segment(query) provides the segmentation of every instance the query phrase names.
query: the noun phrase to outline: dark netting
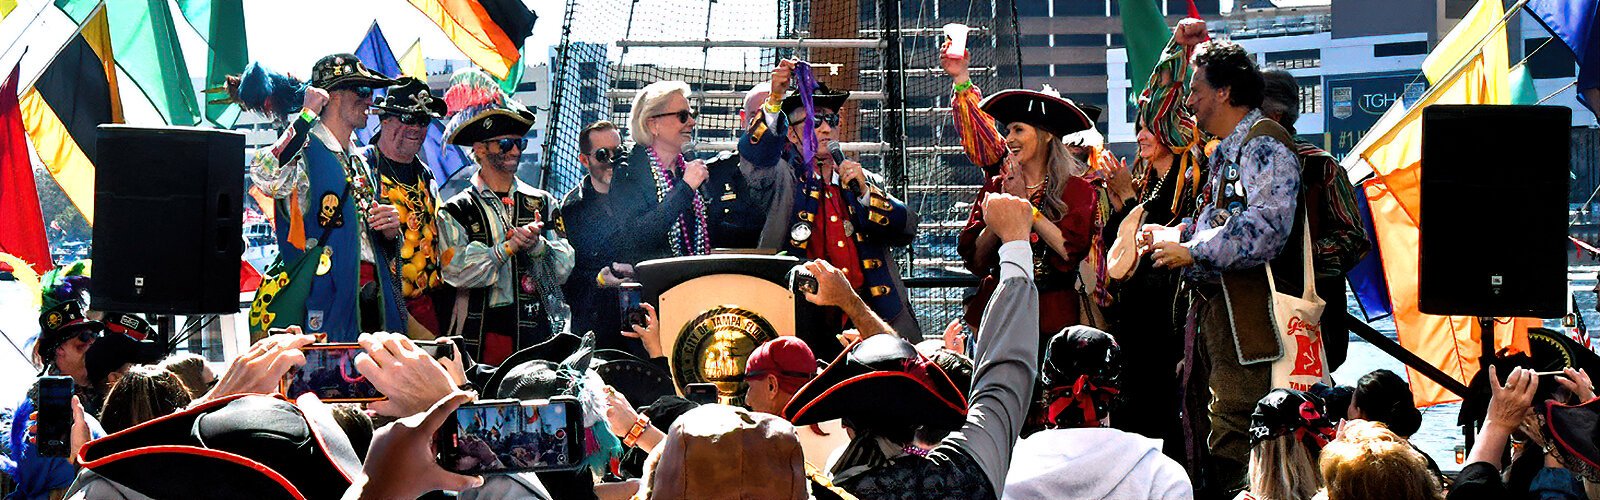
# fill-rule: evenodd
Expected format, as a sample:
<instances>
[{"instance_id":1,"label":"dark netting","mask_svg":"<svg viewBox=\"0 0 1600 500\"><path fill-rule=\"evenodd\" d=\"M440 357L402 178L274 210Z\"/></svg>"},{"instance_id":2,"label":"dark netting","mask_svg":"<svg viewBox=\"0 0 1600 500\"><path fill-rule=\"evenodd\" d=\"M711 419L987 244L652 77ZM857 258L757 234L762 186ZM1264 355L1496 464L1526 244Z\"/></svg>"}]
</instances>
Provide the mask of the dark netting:
<instances>
[{"instance_id":1,"label":"dark netting","mask_svg":"<svg viewBox=\"0 0 1600 500\"><path fill-rule=\"evenodd\" d=\"M564 194L585 174L576 161L577 133L587 124L604 118L620 125L626 138L631 101L637 89L659 80L684 80L697 94L699 154L705 156L732 148L737 138L744 91L769 78L769 71L779 58L794 57L811 62L820 81L835 89L847 89L857 94L841 111L842 126L839 137L866 167L888 178L891 190L922 216L917 242L896 255L911 287L915 311L927 335L937 336L949 319L959 317L961 300L971 285L955 250L956 238L982 180L980 173L963 155L949 110L950 88L937 60L943 24L957 22L978 28L969 41L975 83L988 91L1020 85L1013 0L567 0L562 40L552 55L552 107L543 146L545 189ZM773 39L806 41L798 44L745 43ZM829 40L855 41L830 44Z\"/></svg>"}]
</instances>

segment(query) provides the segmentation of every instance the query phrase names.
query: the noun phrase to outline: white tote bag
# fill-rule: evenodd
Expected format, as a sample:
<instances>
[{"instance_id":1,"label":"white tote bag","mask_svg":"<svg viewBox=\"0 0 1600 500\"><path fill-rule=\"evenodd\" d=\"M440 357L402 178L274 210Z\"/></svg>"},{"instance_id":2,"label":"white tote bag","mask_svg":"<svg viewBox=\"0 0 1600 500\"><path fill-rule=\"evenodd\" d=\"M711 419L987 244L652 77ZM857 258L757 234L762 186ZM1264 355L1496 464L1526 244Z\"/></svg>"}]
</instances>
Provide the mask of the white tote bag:
<instances>
[{"instance_id":1,"label":"white tote bag","mask_svg":"<svg viewBox=\"0 0 1600 500\"><path fill-rule=\"evenodd\" d=\"M1277 289L1271 266L1266 266L1268 285L1271 291L1274 324L1284 355L1272 363L1272 387L1306 391L1315 383L1332 381L1328 371L1320 320L1326 304L1316 293L1312 259L1312 243L1309 226L1304 218L1301 222L1304 238L1302 244L1302 277L1303 289L1300 297L1280 293Z\"/></svg>"}]
</instances>

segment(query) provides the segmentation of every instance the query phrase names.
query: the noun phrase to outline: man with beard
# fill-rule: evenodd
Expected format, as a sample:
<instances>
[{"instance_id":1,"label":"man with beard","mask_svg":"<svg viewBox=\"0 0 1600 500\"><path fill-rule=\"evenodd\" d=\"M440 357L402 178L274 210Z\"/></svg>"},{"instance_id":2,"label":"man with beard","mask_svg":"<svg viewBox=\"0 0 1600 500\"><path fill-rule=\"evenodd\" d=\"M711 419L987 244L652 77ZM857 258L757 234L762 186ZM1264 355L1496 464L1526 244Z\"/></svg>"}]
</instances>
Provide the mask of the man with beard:
<instances>
[{"instance_id":1,"label":"man with beard","mask_svg":"<svg viewBox=\"0 0 1600 500\"><path fill-rule=\"evenodd\" d=\"M432 120L442 117L447 110L444 101L431 95L425 82L412 77L402 77L375 106L380 112L380 132L372 138L373 145L363 149L362 154L378 178L377 194L383 203L395 209L373 219L373 229L382 233L385 245L381 245L389 272L397 275L398 295L404 299L409 318L406 333L413 338L428 339L441 335L441 314L449 311L454 297L442 283L440 275L440 254L435 216L440 198L431 173L418 154Z\"/></svg>"},{"instance_id":2,"label":"man with beard","mask_svg":"<svg viewBox=\"0 0 1600 500\"><path fill-rule=\"evenodd\" d=\"M456 73L445 98L453 115L445 131L449 144L471 147L472 157L479 166L468 187L445 203L437 215L444 249L442 255L442 279L458 289L455 309L465 311L452 317L447 332L464 337L464 346L477 361L497 365L514 352L539 343L560 332L568 316L560 287L573 269L573 248L567 241L559 209L550 194L521 182L514 176L527 141L524 136L534 123L534 114L503 94L494 80L476 69Z\"/></svg>"},{"instance_id":3,"label":"man with beard","mask_svg":"<svg viewBox=\"0 0 1600 500\"><path fill-rule=\"evenodd\" d=\"M324 57L315 64L301 113L273 146L258 151L251 162L251 176L256 186L278 201L275 229L282 262L295 262L309 249L321 247L327 272L315 275L305 302L304 331L308 334L326 334L330 342L354 342L359 333L370 331L405 331L406 321L389 267L381 264L382 233L399 227L396 207L381 203L375 190L377 181L365 157L357 154L352 142L353 128L366 122L373 89L386 87L396 82L368 71L354 54L337 54Z\"/></svg>"},{"instance_id":4,"label":"man with beard","mask_svg":"<svg viewBox=\"0 0 1600 500\"><path fill-rule=\"evenodd\" d=\"M628 221L622 217L618 201L612 194L612 183L615 163L626 162L627 156L617 126L609 121L602 120L586 126L579 134L579 161L589 172L562 200L561 211L575 255L574 275L563 287L572 310L572 332L595 332L598 348L622 350L644 355L638 343L619 334L625 329L619 322L617 288L625 275L631 273L631 266L620 261L615 243L620 233L630 229Z\"/></svg>"}]
</instances>

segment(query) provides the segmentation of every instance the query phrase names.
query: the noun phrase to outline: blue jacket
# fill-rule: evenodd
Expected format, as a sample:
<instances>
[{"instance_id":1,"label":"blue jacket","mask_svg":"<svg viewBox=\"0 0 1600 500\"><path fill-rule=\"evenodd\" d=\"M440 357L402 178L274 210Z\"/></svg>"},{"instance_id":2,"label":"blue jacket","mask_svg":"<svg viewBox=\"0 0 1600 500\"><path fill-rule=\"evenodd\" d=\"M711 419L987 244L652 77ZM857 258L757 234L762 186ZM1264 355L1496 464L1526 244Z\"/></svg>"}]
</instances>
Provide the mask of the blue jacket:
<instances>
[{"instance_id":1,"label":"blue jacket","mask_svg":"<svg viewBox=\"0 0 1600 500\"><path fill-rule=\"evenodd\" d=\"M77 469L66 457L40 457L34 443L29 443L27 430L30 415L35 412L33 396L36 387L26 395L2 430L6 432L5 441L9 455L0 461L0 469L13 478L17 484L17 489L7 496L7 500L36 499L48 499L52 490L65 489L71 485L77 473ZM106 434L97 420L92 415L84 415L93 440Z\"/></svg>"}]
</instances>

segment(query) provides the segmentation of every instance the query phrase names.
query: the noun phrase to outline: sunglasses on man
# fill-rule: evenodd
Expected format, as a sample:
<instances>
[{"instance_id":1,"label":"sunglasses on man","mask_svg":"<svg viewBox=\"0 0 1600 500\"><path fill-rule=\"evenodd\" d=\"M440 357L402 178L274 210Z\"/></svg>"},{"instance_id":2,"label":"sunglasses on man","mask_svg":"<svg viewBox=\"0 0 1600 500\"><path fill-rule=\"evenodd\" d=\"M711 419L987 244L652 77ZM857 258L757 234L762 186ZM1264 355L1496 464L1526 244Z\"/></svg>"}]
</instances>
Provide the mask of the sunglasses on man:
<instances>
[{"instance_id":1,"label":"sunglasses on man","mask_svg":"<svg viewBox=\"0 0 1600 500\"><path fill-rule=\"evenodd\" d=\"M386 117L391 117L397 119L401 124L410 125L427 124L433 119L430 116L421 114L399 113L385 113Z\"/></svg>"},{"instance_id":2,"label":"sunglasses on man","mask_svg":"<svg viewBox=\"0 0 1600 500\"><path fill-rule=\"evenodd\" d=\"M674 112L664 113L653 115L649 118L656 118L670 116L676 116L680 123L686 123L691 118L698 118L698 112L686 109Z\"/></svg>"},{"instance_id":3,"label":"sunglasses on man","mask_svg":"<svg viewBox=\"0 0 1600 500\"><path fill-rule=\"evenodd\" d=\"M589 155L598 162L608 164L612 163L613 161L621 159L625 152L623 147L620 146L612 148L597 148Z\"/></svg>"},{"instance_id":4,"label":"sunglasses on man","mask_svg":"<svg viewBox=\"0 0 1600 500\"><path fill-rule=\"evenodd\" d=\"M501 153L508 152L514 148L520 150L525 150L527 143L527 138L503 138L503 139L484 141L485 143L497 145Z\"/></svg>"},{"instance_id":5,"label":"sunglasses on man","mask_svg":"<svg viewBox=\"0 0 1600 500\"><path fill-rule=\"evenodd\" d=\"M813 116L813 126L818 128L821 124L826 123L831 127L838 127L841 119L837 113L820 113ZM799 126L804 122L796 119L789 120L791 126Z\"/></svg>"}]
</instances>

